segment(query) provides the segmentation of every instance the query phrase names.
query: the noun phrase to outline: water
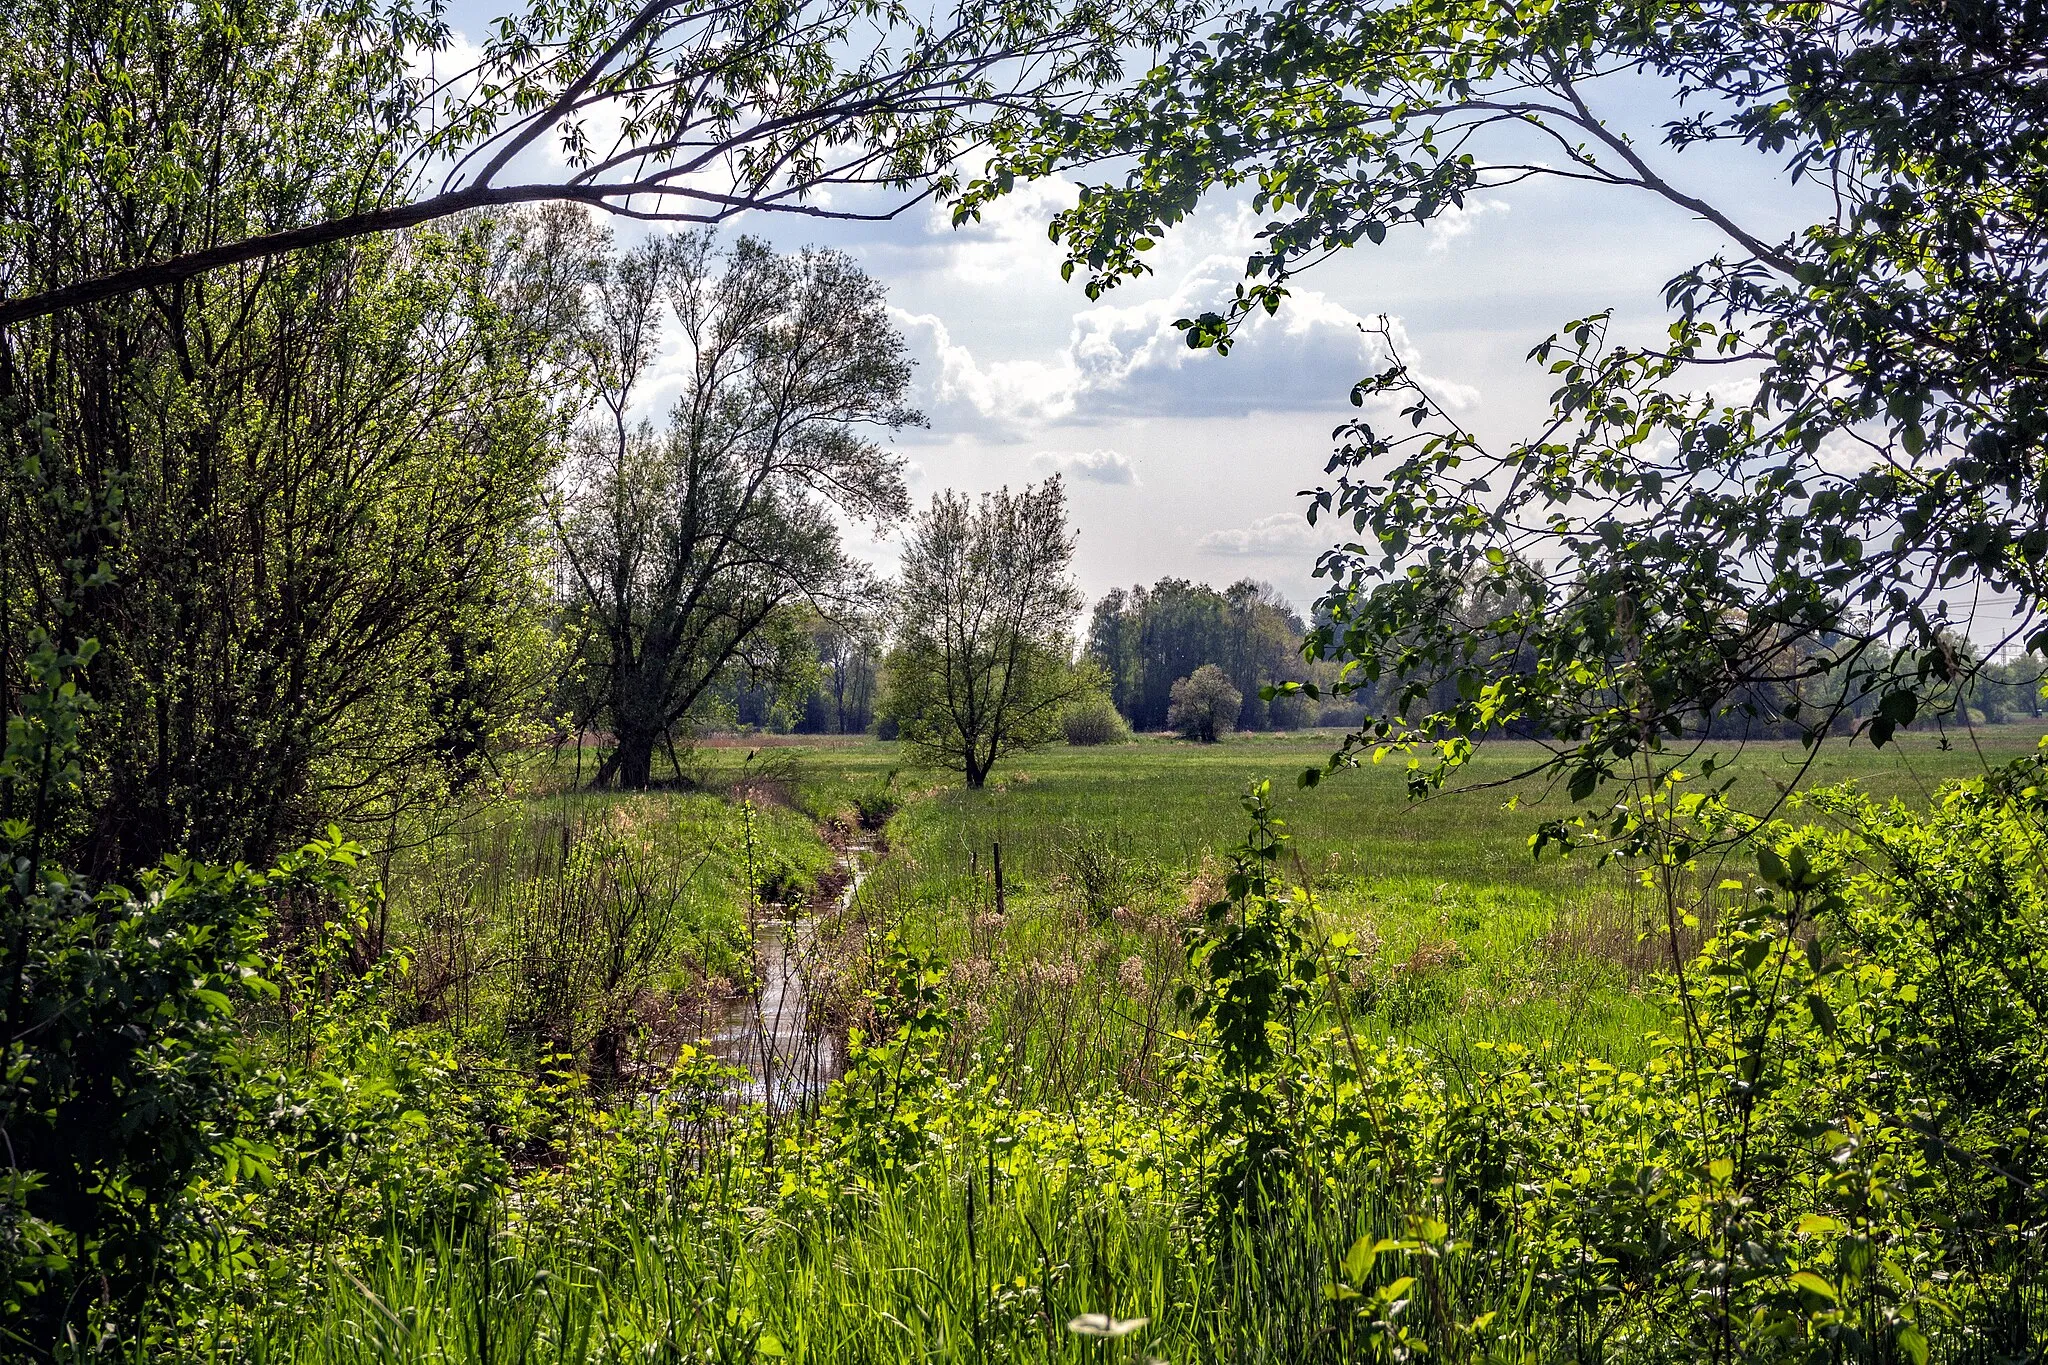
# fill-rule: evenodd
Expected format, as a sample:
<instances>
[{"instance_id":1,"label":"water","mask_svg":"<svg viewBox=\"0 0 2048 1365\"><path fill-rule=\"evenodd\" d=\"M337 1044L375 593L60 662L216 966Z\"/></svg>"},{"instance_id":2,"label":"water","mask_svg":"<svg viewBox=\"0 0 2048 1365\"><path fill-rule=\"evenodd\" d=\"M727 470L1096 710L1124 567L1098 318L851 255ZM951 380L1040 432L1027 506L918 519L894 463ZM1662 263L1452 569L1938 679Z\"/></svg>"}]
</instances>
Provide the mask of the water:
<instances>
[{"instance_id":1,"label":"water","mask_svg":"<svg viewBox=\"0 0 2048 1365\"><path fill-rule=\"evenodd\" d=\"M817 1096L838 1075L842 1061L839 1036L822 1021L813 1020L809 1006L811 984L819 974L815 916L763 921L756 935L760 989L756 996L724 1002L715 1009L716 1027L707 1040L716 1056L745 1069L748 1078L736 1088L739 1097L778 1109L796 1107ZM849 877L836 907L843 913L852 906L868 870L863 857L873 850L870 844L850 844L839 854L839 864Z\"/></svg>"}]
</instances>

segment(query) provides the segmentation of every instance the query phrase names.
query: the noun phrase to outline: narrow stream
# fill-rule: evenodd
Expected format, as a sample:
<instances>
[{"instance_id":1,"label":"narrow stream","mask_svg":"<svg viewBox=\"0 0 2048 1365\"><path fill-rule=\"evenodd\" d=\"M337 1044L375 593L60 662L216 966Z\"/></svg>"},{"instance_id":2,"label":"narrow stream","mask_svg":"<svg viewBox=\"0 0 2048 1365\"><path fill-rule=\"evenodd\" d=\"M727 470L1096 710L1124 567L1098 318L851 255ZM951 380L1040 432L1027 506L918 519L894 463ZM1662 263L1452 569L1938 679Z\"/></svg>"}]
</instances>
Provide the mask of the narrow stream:
<instances>
[{"instance_id":1,"label":"narrow stream","mask_svg":"<svg viewBox=\"0 0 2048 1365\"><path fill-rule=\"evenodd\" d=\"M708 1041L714 1054L745 1069L748 1079L736 1088L740 1098L780 1109L799 1105L818 1095L840 1073L840 1039L821 1022L812 1020L808 1006L810 987L818 966L815 938L817 917L805 916L761 922L756 938L761 988L756 996L727 1001L717 1007ZM839 866L848 876L836 907L842 913L851 907L869 870L865 857L873 851L872 843L850 843L839 853Z\"/></svg>"}]
</instances>

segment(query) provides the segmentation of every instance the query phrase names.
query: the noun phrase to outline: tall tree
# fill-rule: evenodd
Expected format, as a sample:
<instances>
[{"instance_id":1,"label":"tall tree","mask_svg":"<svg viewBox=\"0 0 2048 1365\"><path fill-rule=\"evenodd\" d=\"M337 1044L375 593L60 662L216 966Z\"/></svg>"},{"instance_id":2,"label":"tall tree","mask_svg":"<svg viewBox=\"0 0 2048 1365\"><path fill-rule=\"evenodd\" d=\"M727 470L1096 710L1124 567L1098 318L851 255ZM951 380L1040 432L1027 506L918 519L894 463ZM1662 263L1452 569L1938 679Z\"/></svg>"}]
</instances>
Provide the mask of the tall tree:
<instances>
[{"instance_id":1,"label":"tall tree","mask_svg":"<svg viewBox=\"0 0 2048 1365\"><path fill-rule=\"evenodd\" d=\"M0 179L0 241L38 233L53 247L32 271L0 266L0 326L123 295L167 291L215 270L480 209L549 201L576 203L628 216L715 224L749 208L835 218L888 218L950 182L949 166L992 127L1026 118L1039 101L1071 98L1119 75L1123 55L1181 27L1175 3L962 0L926 14L860 0L801 0L755 7L708 0L562 0L524 5L477 29L475 60L459 61L440 0L241 0L198 6L143 0L24 0L0 10L0 139L13 163ZM145 187L112 248L67 249L64 223L89 219L105 195ZM218 181L239 191L233 212L208 212L204 187ZM346 139L309 143L299 135L308 117L347 131Z\"/></svg>"},{"instance_id":2,"label":"tall tree","mask_svg":"<svg viewBox=\"0 0 2048 1365\"><path fill-rule=\"evenodd\" d=\"M1259 692L1268 685L1305 680L1310 674L1300 654L1305 625L1275 589L1247 578L1222 591L1182 579L1163 578L1151 587L1114 591L1098 603L1091 621L1087 652L1110 676L1111 694L1131 724L1144 730L1168 727L1172 684L1213 662L1229 677L1240 697L1240 710L1231 720L1237 728L1260 729L1271 724L1270 708Z\"/></svg>"},{"instance_id":3,"label":"tall tree","mask_svg":"<svg viewBox=\"0 0 2048 1365\"><path fill-rule=\"evenodd\" d=\"M889 707L903 735L928 761L963 773L968 787L978 789L1001 758L1060 739L1060 720L1068 703L1096 689L1092 671L1074 667L1072 629L1083 602L1069 572L1075 543L1067 525L1064 489L1056 475L1039 486L984 494L977 505L958 493L942 492L914 523L906 547L898 596L899 636L888 666Z\"/></svg>"},{"instance_id":4,"label":"tall tree","mask_svg":"<svg viewBox=\"0 0 2048 1365\"><path fill-rule=\"evenodd\" d=\"M108 304L0 335L0 671L11 699L38 636L100 646L80 683L95 701L81 756L86 778L72 830L82 866L120 876L173 852L259 861L336 820L366 826L434 803L474 779L545 672L535 573L544 543L539 496L560 447L556 400L563 382L557 244L542 223L474 218L197 281L157 298ZM77 224L88 241L119 231L118 224Z\"/></svg>"},{"instance_id":5,"label":"tall tree","mask_svg":"<svg viewBox=\"0 0 2048 1365\"><path fill-rule=\"evenodd\" d=\"M1020 140L960 211L1034 173L1134 157L1122 183L1091 186L1055 226L1096 293L1144 269L1142 253L1212 189L1256 183L1255 209L1272 217L1236 296L1185 322L1192 344L1227 346L1242 319L1283 306L1291 276L1326 254L1457 209L1474 191L1547 176L1657 197L1723 231L1733 248L1669 282L1670 330L1648 346L1623 345L1600 314L1570 324L1531 353L1559 378L1552 414L1527 440L1489 450L1398 365L1354 392L1404 409L1398 424L1362 423L1346 432L1315 504L1358 537L1318 567L1331 581L1314 647L1353 664L1351 681L1442 679L1451 703L1411 722L1387 714L1371 738L1438 745L1433 782L1470 752L1462 738L1516 718L1562 739L1553 762L1583 798L1614 777L1654 781L1678 766L1715 717L1773 706L1816 741L1868 702L1852 726L1876 741L1947 700L1980 663L1950 648L1978 586L2019 603L2007 639L2048 656L2048 253L2047 15L2037 6L1876 0L1806 8L1741 0L1554 5L1538 0L1289 0L1232 14L1210 39L1186 45L1106 109L1058 119ZM1801 231L1774 238L1745 221L1768 173L1824 184L1819 217ZM1758 188L1714 198L1687 186L1685 153L1705 145L1757 152ZM1444 621L1437 612L1444 582L1477 583L1485 620Z\"/></svg>"},{"instance_id":6,"label":"tall tree","mask_svg":"<svg viewBox=\"0 0 2048 1365\"><path fill-rule=\"evenodd\" d=\"M875 585L841 545L836 516L888 527L908 511L900 460L869 435L924 420L903 404L911 369L902 337L889 318L882 288L839 252L816 250L781 256L756 239L741 238L726 252L706 234L669 237L595 264L584 349L597 396L592 417L579 428L555 507L572 630L584 650L599 715L617 742L594 779L600 785L647 786L655 752L730 669L747 667L784 610L800 600L833 614L872 605ZM682 352L682 390L663 432L629 417L661 337L663 310L673 316Z\"/></svg>"}]
</instances>

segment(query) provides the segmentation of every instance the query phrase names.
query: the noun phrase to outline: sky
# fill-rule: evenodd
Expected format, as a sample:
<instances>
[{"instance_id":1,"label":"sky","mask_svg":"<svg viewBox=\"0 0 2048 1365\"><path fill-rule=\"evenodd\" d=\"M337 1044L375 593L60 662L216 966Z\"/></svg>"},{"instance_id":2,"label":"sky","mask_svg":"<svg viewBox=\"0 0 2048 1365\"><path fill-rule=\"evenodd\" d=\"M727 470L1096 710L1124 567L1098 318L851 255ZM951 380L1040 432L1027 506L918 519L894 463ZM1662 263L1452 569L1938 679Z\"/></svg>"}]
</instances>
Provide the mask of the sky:
<instances>
[{"instance_id":1,"label":"sky","mask_svg":"<svg viewBox=\"0 0 2048 1365\"><path fill-rule=\"evenodd\" d=\"M1384 314L1408 362L1463 424L1497 444L1529 432L1547 407L1548 376L1525 358L1528 349L1574 318L1612 307L1619 338L1648 341L1663 330L1662 287L1675 273L1732 247L1715 227L1645 191L1543 180L1485 193L1431 224L1394 230L1382 246L1363 245L1299 278L1281 314L1252 327L1228 356L1187 350L1172 322L1220 305L1240 278L1262 223L1244 198L1214 197L1147 256L1155 274L1089 301L1079 279L1063 283L1046 224L1077 190L1060 178L1026 186L968 226L955 228L944 205L921 204L884 223L848 223L761 213L737 225L787 248L816 243L846 250L888 288L891 308L916 360L915 399L930 425L895 435L917 503L946 488L974 493L1063 474L1078 540L1075 575L1091 602L1111 588L1176 575L1221 586L1244 577L1266 580L1305 610L1319 593L1312 567L1333 537L1306 524L1300 492L1321 482L1334 428L1357 417L1348 393L1386 359L1365 325ZM1739 149L1695 149L1679 156L1657 145L1665 92L1631 79L1608 87L1595 107L1678 186L1727 208L1754 234L1775 240L1826 213L1815 187L1791 184L1769 157ZM851 546L887 573L896 561L899 536L852 531ZM620 224L623 242L645 230Z\"/></svg>"}]
</instances>

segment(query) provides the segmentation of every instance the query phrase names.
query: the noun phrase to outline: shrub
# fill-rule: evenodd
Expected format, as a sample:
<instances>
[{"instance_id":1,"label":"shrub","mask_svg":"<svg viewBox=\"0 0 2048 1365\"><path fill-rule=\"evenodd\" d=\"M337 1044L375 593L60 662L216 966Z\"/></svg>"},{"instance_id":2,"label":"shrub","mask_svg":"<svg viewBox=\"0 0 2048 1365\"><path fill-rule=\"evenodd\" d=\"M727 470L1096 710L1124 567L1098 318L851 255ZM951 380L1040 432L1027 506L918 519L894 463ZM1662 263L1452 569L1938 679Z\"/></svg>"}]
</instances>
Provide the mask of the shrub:
<instances>
[{"instance_id":1,"label":"shrub","mask_svg":"<svg viewBox=\"0 0 2048 1365\"><path fill-rule=\"evenodd\" d=\"M1066 742L1073 746L1089 746L1128 742L1131 730L1108 697L1095 693L1069 706L1063 715L1062 724Z\"/></svg>"},{"instance_id":2,"label":"shrub","mask_svg":"<svg viewBox=\"0 0 2048 1365\"><path fill-rule=\"evenodd\" d=\"M78 720L85 703L67 677L93 653L61 654L45 642L30 663L39 685L24 694L0 767L0 854L8 873L0 892L0 1125L7 1165L0 1173L0 1340L38 1354L59 1341L125 1337L167 1278L166 1261L189 1235L187 1192L203 1167L236 1150L230 1119L241 1084L234 1011L237 998L264 989L259 948L272 904L281 896L320 901L355 851L339 844L315 845L271 872L212 867L174 858L136 877L136 889L92 882L48 861L53 824L77 787Z\"/></svg>"},{"instance_id":3,"label":"shrub","mask_svg":"<svg viewBox=\"0 0 2048 1365\"><path fill-rule=\"evenodd\" d=\"M1205 663L1189 676L1176 681L1170 689L1168 725L1187 738L1203 742L1214 742L1234 728L1242 705L1242 694L1217 665Z\"/></svg>"}]
</instances>

